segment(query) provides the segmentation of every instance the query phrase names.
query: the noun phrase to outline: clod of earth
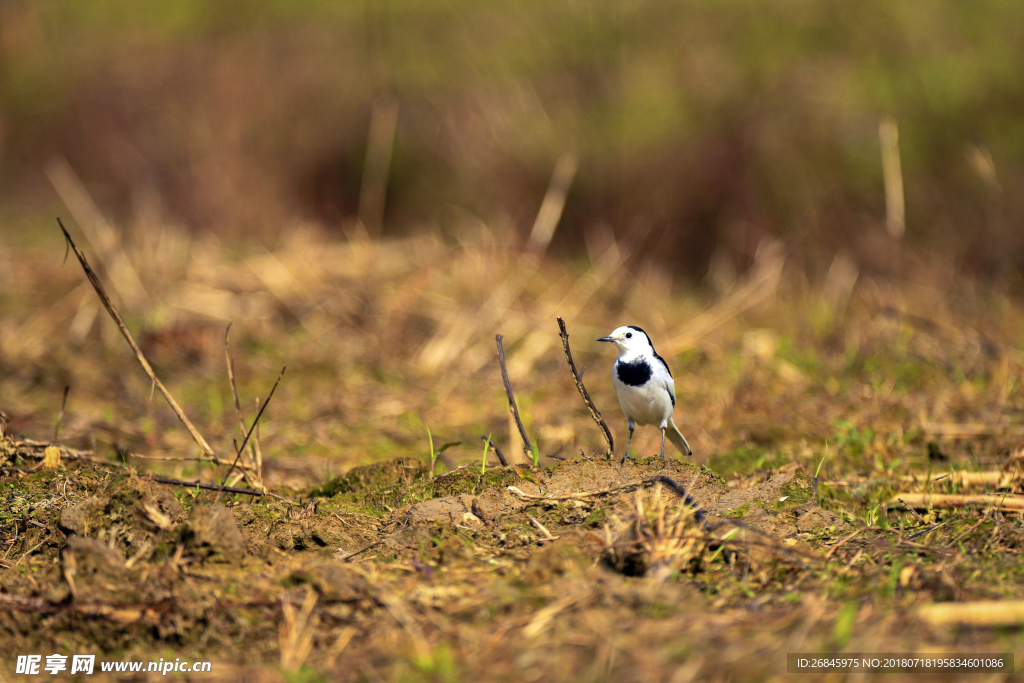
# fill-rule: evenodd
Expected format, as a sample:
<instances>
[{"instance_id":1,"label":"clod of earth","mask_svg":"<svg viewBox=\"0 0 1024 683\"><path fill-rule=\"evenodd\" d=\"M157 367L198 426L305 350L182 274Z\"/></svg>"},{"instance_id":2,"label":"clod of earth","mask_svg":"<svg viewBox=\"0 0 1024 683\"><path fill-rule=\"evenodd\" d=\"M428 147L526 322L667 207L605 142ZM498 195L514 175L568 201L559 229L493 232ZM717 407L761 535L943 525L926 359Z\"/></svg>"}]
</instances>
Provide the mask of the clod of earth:
<instances>
[{"instance_id":1,"label":"clod of earth","mask_svg":"<svg viewBox=\"0 0 1024 683\"><path fill-rule=\"evenodd\" d=\"M184 527L181 537L189 554L194 557L221 562L239 562L246 554L245 540L235 523L235 518L230 509L222 505L215 504L207 506L193 508L189 523Z\"/></svg>"}]
</instances>

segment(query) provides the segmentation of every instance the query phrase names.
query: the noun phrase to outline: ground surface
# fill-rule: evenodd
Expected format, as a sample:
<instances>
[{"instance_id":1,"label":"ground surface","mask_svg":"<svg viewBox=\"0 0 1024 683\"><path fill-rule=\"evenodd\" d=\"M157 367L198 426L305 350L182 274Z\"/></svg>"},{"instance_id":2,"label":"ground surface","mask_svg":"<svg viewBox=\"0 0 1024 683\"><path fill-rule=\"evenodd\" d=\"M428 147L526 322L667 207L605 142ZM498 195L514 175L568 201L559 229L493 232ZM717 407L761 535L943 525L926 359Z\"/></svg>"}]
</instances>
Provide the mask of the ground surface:
<instances>
[{"instance_id":1,"label":"ground surface","mask_svg":"<svg viewBox=\"0 0 1024 683\"><path fill-rule=\"evenodd\" d=\"M152 296L116 295L154 367L219 452L226 453L239 424L224 369L223 325L212 312L238 313L233 351L246 421L283 362L290 367L260 426L261 469L231 483L244 488L263 483L274 496L251 496L157 483L148 475L217 482L228 469L191 461L197 450L135 362L72 261L60 268L61 250L27 250L3 261L0 398L7 433L0 445L0 621L7 678L18 653L94 653L112 660L210 660L214 670L192 680L768 680L785 674L787 652L1021 652L1021 634L1012 618L999 627L943 621L929 611L934 604L1024 599L1019 553L1024 537L1020 513L983 504L912 511L893 497L914 493L994 493L1011 502L1020 486L1011 461L1021 438L1024 366L1016 349L1021 317L1013 300L967 283L896 284L863 275L841 293L813 286L770 254L748 277L719 295L680 296L652 271L636 271L614 244L593 268L580 270L483 244L451 247L429 237L359 248L307 239L271 254L225 255L209 244L161 271L124 246ZM583 378L617 437L624 436L606 369L612 361L586 342L626 321L645 325L675 371L680 403L676 418L698 453L693 462L605 459L603 442L568 376L553 317L566 316L578 366L590 366ZM509 435L504 394L493 353L493 332L504 332L513 384L541 463L499 467L492 451L482 472L482 434L491 433L510 459L522 450ZM657 433L639 431L635 451L646 457L656 450ZM706 526L672 488L683 487L707 517ZM428 454L450 440L463 442L443 451L431 478ZM59 430L54 430L64 386L72 386Z\"/></svg>"}]
</instances>

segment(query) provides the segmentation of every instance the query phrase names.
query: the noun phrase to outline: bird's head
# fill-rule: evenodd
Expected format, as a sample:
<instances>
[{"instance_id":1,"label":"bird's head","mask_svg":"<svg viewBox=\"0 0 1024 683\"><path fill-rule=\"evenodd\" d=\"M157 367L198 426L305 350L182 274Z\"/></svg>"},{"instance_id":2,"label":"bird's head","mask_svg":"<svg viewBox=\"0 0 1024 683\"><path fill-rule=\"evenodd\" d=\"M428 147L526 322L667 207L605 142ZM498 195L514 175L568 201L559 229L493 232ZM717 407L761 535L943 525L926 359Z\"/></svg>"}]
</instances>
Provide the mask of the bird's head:
<instances>
[{"instance_id":1,"label":"bird's head","mask_svg":"<svg viewBox=\"0 0 1024 683\"><path fill-rule=\"evenodd\" d=\"M618 347L620 354L629 356L637 354L641 354L653 348L649 338L644 330L635 326L624 326L616 329L610 335L598 339L599 342L609 342L613 343Z\"/></svg>"}]
</instances>

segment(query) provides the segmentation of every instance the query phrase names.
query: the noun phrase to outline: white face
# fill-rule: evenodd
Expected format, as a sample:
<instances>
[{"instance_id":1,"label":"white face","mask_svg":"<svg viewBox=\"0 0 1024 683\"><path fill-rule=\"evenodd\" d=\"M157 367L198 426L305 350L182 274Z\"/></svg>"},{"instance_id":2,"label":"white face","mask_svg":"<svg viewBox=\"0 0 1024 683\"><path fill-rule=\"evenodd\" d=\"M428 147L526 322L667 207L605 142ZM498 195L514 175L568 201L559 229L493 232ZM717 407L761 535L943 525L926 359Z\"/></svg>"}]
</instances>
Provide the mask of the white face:
<instances>
[{"instance_id":1,"label":"white face","mask_svg":"<svg viewBox=\"0 0 1024 683\"><path fill-rule=\"evenodd\" d=\"M621 353L629 354L642 353L648 350L651 345L646 333L633 327L626 326L615 329L609 336L596 340L611 342L617 346Z\"/></svg>"}]
</instances>

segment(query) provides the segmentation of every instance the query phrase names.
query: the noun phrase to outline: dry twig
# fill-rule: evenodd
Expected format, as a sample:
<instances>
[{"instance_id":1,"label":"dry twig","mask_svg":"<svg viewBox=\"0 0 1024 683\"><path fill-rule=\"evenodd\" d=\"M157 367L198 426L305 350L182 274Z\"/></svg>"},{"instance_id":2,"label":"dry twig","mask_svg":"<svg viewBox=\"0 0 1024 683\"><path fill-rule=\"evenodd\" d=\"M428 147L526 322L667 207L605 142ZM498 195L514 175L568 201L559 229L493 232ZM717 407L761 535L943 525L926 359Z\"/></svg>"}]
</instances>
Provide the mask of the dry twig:
<instances>
[{"instance_id":1,"label":"dry twig","mask_svg":"<svg viewBox=\"0 0 1024 683\"><path fill-rule=\"evenodd\" d=\"M243 433L247 430L241 407L235 379L233 358L231 354L229 337L232 325L230 322L226 328L224 340L226 365L237 416ZM250 456L257 480L253 483L262 488L262 457L258 439L250 443ZM244 465L243 469L248 470Z\"/></svg>"},{"instance_id":2,"label":"dry twig","mask_svg":"<svg viewBox=\"0 0 1024 683\"><path fill-rule=\"evenodd\" d=\"M558 316L557 321L565 355L577 388L592 417L600 429L608 445L607 457L611 458L614 452L613 439L609 428L588 393L582 381L582 372L578 372L571 354L565 322L562 318Z\"/></svg>"},{"instance_id":3,"label":"dry twig","mask_svg":"<svg viewBox=\"0 0 1024 683\"><path fill-rule=\"evenodd\" d=\"M834 555L836 551L848 542L863 532L869 530L869 527L862 527L852 532L840 540L829 549L825 556L825 560L828 561Z\"/></svg>"},{"instance_id":4,"label":"dry twig","mask_svg":"<svg viewBox=\"0 0 1024 683\"><path fill-rule=\"evenodd\" d=\"M541 500L554 501L577 500L620 492L654 483L663 483L674 491L688 505L694 508L694 517L702 523L706 523L707 518L694 499L688 494L684 488L672 479L664 475L654 475L618 485L589 491L559 495L537 495L527 494L517 487L511 485L506 489L523 500Z\"/></svg>"},{"instance_id":5,"label":"dry twig","mask_svg":"<svg viewBox=\"0 0 1024 683\"><path fill-rule=\"evenodd\" d=\"M994 423L939 423L923 422L920 427L927 435L954 440L965 440L998 437L1019 437L1024 436L1024 426Z\"/></svg>"},{"instance_id":6,"label":"dry twig","mask_svg":"<svg viewBox=\"0 0 1024 683\"><path fill-rule=\"evenodd\" d=\"M988 486L1000 489L1007 488L1020 479L1021 472L1011 467L1005 470L973 471L952 471L933 478L933 472L923 472L894 477L864 477L852 476L845 479L828 482L830 486L851 486L857 484L867 484L871 485L891 483L918 484L933 484L943 480L949 484L964 486Z\"/></svg>"},{"instance_id":7,"label":"dry twig","mask_svg":"<svg viewBox=\"0 0 1024 683\"><path fill-rule=\"evenodd\" d=\"M987 512L980 520L965 531L954 538L949 543L950 546L955 546L958 542L972 533L980 527L985 522L989 520L989 515Z\"/></svg>"},{"instance_id":8,"label":"dry twig","mask_svg":"<svg viewBox=\"0 0 1024 683\"><path fill-rule=\"evenodd\" d=\"M535 518L528 515L528 519L545 535L545 540L551 541L552 540L556 540L558 537L552 535L550 531L539 521Z\"/></svg>"},{"instance_id":9,"label":"dry twig","mask_svg":"<svg viewBox=\"0 0 1024 683\"><path fill-rule=\"evenodd\" d=\"M967 626L1024 626L1024 600L1002 600L996 601L957 602L927 604L919 608L918 617L932 626L962 625Z\"/></svg>"},{"instance_id":10,"label":"dry twig","mask_svg":"<svg viewBox=\"0 0 1024 683\"><path fill-rule=\"evenodd\" d=\"M142 479L148 479L155 482L165 484L199 488L199 489L238 494L257 496L271 495L259 490L244 488L230 487L214 484L209 484L198 481L190 481L154 476L143 476Z\"/></svg>"},{"instance_id":11,"label":"dry twig","mask_svg":"<svg viewBox=\"0 0 1024 683\"><path fill-rule=\"evenodd\" d=\"M533 454L533 447L528 437L524 426L521 420L508 377L502 340L502 334L497 334L496 339L499 362L503 380L509 404L510 411L515 421L522 439L524 450L527 460L532 462Z\"/></svg>"},{"instance_id":12,"label":"dry twig","mask_svg":"<svg viewBox=\"0 0 1024 683\"><path fill-rule=\"evenodd\" d=\"M88 263L85 256L77 246L59 218L58 223L67 243L76 255L88 279L108 312L114 320L122 334L125 338L143 369L154 385L162 394L176 415L205 455L212 457L216 454L185 414L168 390L157 377L150 364L127 327L123 319L106 292L103 285Z\"/></svg>"},{"instance_id":13,"label":"dry twig","mask_svg":"<svg viewBox=\"0 0 1024 683\"><path fill-rule=\"evenodd\" d=\"M923 525L927 524L924 519L912 506L908 505L905 501L898 497L896 500L901 504L914 515L917 520Z\"/></svg>"},{"instance_id":14,"label":"dry twig","mask_svg":"<svg viewBox=\"0 0 1024 683\"><path fill-rule=\"evenodd\" d=\"M258 424L262 415L273 396L288 366L283 366L281 371L270 392L267 398L263 403L247 433L241 445L237 450L235 459L228 471L224 476L221 483L222 490L226 482L231 473L238 464L239 459L254 430Z\"/></svg>"},{"instance_id":15,"label":"dry twig","mask_svg":"<svg viewBox=\"0 0 1024 683\"><path fill-rule=\"evenodd\" d=\"M192 457L187 457L143 455L135 452L125 451L126 456L134 459L163 462L210 462L210 458ZM249 464L241 462L237 464L236 469L244 470L248 472L255 472L254 468ZM218 460L212 461L218 464L228 465L228 463Z\"/></svg>"},{"instance_id":16,"label":"dry twig","mask_svg":"<svg viewBox=\"0 0 1024 683\"><path fill-rule=\"evenodd\" d=\"M341 560L343 562L350 562L355 557L379 545L385 541L388 537L384 537L377 540L352 553L344 556Z\"/></svg>"},{"instance_id":17,"label":"dry twig","mask_svg":"<svg viewBox=\"0 0 1024 683\"><path fill-rule=\"evenodd\" d=\"M900 502L918 509L940 508L953 509L978 506L1003 510L1019 511L1024 510L1024 495L1019 495L947 494L909 493L904 493L893 499L890 503Z\"/></svg>"},{"instance_id":18,"label":"dry twig","mask_svg":"<svg viewBox=\"0 0 1024 683\"><path fill-rule=\"evenodd\" d=\"M70 386L66 385L64 390L61 404L56 422L54 428L53 441L55 442L58 440L59 432L61 426L65 411L68 396L70 388Z\"/></svg>"}]
</instances>

